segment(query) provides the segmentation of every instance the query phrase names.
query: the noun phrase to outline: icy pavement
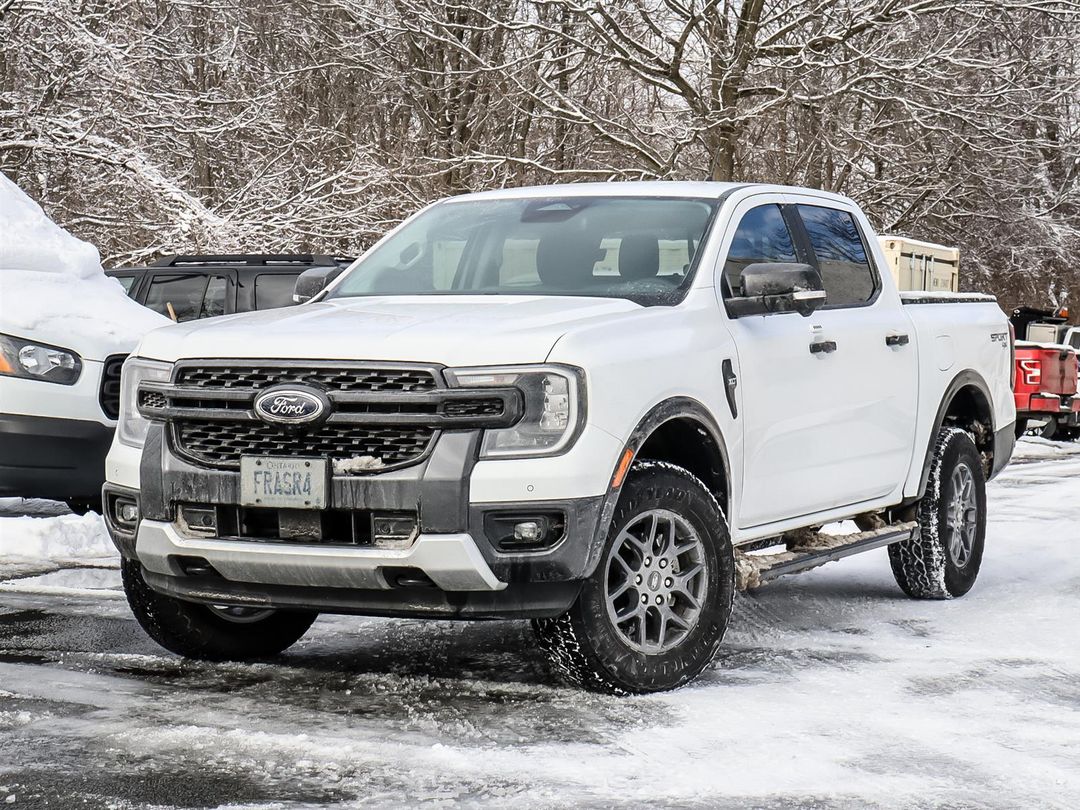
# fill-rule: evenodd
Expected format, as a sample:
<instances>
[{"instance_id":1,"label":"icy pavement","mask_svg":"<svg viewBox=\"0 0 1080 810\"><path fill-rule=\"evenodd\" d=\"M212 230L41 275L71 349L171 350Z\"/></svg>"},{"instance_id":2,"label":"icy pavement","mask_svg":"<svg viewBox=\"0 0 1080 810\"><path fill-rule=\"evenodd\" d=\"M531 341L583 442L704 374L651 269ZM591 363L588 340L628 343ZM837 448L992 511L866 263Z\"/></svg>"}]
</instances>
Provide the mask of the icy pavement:
<instances>
[{"instance_id":1,"label":"icy pavement","mask_svg":"<svg viewBox=\"0 0 1080 810\"><path fill-rule=\"evenodd\" d=\"M727 640L715 664L696 684L668 695L619 699L584 694L550 684L525 623L462 624L327 617L274 665L192 664L160 652L131 620L107 558L85 559L99 568L74 567L70 556L19 562L37 572L14 578L14 555L0 561L8 580L0 585L0 806L62 808L270 808L392 806L815 808L1077 808L1080 795L1080 445L1023 441L1016 462L991 486L988 546L980 581L966 598L952 602L914 602L900 595L881 550L773 584L739 600ZM0 553L24 544L29 519L0 517ZM95 542L77 533L59 542L67 555L76 541ZM71 519L45 517L63 535Z\"/></svg>"}]
</instances>

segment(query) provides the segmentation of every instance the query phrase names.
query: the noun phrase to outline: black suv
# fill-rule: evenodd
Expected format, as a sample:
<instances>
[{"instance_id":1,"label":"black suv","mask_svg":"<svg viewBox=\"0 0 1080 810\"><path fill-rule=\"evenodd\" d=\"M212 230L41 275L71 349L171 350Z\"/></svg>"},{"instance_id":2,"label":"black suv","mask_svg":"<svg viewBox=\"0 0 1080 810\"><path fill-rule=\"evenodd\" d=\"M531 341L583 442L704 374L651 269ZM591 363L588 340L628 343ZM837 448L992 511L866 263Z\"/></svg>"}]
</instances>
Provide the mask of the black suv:
<instances>
[{"instance_id":1,"label":"black suv","mask_svg":"<svg viewBox=\"0 0 1080 810\"><path fill-rule=\"evenodd\" d=\"M150 266L107 270L106 274L119 280L131 298L143 305L179 322L233 313L274 308L292 305L296 279L304 271L315 268L326 268L326 275L335 275L352 262L353 258L324 255L296 254L253 255L176 255L163 257Z\"/></svg>"}]
</instances>

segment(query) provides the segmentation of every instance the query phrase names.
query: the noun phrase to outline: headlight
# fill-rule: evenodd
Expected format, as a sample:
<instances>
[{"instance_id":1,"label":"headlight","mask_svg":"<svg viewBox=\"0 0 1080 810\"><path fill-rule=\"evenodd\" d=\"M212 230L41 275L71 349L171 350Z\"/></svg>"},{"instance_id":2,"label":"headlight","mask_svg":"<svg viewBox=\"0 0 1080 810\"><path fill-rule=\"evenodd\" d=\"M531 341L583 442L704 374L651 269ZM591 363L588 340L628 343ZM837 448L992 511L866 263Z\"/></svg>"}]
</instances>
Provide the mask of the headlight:
<instances>
[{"instance_id":1,"label":"headlight","mask_svg":"<svg viewBox=\"0 0 1080 810\"><path fill-rule=\"evenodd\" d=\"M7 335L0 335L0 375L27 378L67 385L72 385L79 379L82 368L82 360L76 352L62 348L38 343Z\"/></svg>"},{"instance_id":2,"label":"headlight","mask_svg":"<svg viewBox=\"0 0 1080 810\"><path fill-rule=\"evenodd\" d=\"M464 388L503 387L514 386L523 392L524 416L511 428L486 430L481 447L481 457L490 458L556 455L566 450L577 436L584 421L584 373L579 369L563 366L512 366L508 367L486 367L449 370L447 376L452 386Z\"/></svg>"},{"instance_id":3,"label":"headlight","mask_svg":"<svg viewBox=\"0 0 1080 810\"><path fill-rule=\"evenodd\" d=\"M171 379L172 364L135 357L131 357L124 363L121 374L121 388L120 407L117 430L117 437L121 443L132 447L141 448L145 441L150 422L139 414L137 405L138 387L143 381L167 382Z\"/></svg>"}]
</instances>

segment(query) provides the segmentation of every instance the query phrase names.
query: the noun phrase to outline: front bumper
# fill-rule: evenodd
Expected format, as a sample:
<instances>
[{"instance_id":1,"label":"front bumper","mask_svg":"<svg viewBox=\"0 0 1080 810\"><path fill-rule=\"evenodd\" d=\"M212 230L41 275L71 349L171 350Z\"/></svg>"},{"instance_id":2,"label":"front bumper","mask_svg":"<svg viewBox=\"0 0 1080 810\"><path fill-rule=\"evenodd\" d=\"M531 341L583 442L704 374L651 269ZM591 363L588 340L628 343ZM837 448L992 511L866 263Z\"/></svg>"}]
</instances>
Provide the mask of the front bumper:
<instances>
[{"instance_id":1,"label":"front bumper","mask_svg":"<svg viewBox=\"0 0 1080 810\"><path fill-rule=\"evenodd\" d=\"M364 589L389 589L394 587L391 572L410 569L420 572L440 589L451 591L499 591L507 586L494 575L469 534L419 535L407 549L328 546L189 537L182 536L172 523L143 520L137 534L135 554L148 572L179 578L187 574L185 561L198 560L198 567L207 562L222 578L235 582L252 582L270 585Z\"/></svg>"},{"instance_id":2,"label":"front bumper","mask_svg":"<svg viewBox=\"0 0 1080 810\"><path fill-rule=\"evenodd\" d=\"M205 537L184 528L178 517L179 504L209 504L231 509L239 502L239 476L233 471L198 468L170 453L161 426L152 426L140 461L140 491L108 483L105 488L107 526L122 555L141 561L146 581L153 589L179 598L210 603L290 607L372 615L470 617L527 617L559 615L575 601L582 580L594 571L602 544L599 528L603 495L583 498L482 502L471 501L471 476L479 440L478 431L447 432L440 436L430 456L418 465L377 475L332 477L329 500L335 510L383 510L416 514L419 534L407 548L388 548L252 537ZM530 512L562 515L562 537L542 550L506 550L492 533L493 520ZM118 496L138 500L142 517L137 532L118 525L112 506Z\"/></svg>"},{"instance_id":3,"label":"front bumper","mask_svg":"<svg viewBox=\"0 0 1080 810\"><path fill-rule=\"evenodd\" d=\"M5 413L0 415L0 496L36 497L60 500L71 499L95 499L99 497L105 478L105 459L115 430L112 426L97 421Z\"/></svg>"}]
</instances>

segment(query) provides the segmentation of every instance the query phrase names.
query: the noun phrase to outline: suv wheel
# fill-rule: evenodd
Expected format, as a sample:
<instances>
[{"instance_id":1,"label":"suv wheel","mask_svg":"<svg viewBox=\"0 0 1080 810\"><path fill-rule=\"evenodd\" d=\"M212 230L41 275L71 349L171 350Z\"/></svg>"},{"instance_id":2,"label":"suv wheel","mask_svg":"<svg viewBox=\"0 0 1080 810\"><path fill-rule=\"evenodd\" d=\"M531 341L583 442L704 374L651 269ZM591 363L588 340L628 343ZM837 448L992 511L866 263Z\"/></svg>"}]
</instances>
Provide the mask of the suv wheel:
<instances>
[{"instance_id":1,"label":"suv wheel","mask_svg":"<svg viewBox=\"0 0 1080 810\"><path fill-rule=\"evenodd\" d=\"M190 658L212 661L241 661L271 657L283 651L299 640L310 627L318 614L310 611L288 611L259 608L202 605L177 599L152 591L143 578L141 565L137 560L122 559L121 564L122 583L130 606L138 622L152 639L169 651Z\"/></svg>"},{"instance_id":2,"label":"suv wheel","mask_svg":"<svg viewBox=\"0 0 1080 810\"><path fill-rule=\"evenodd\" d=\"M693 679L710 663L721 642L729 620L735 588L734 556L722 510L704 484L685 469L666 463L646 461L636 463L626 481L608 531L604 554L594 574L586 580L575 606L560 617L533 622L540 643L554 669L569 682L594 690L618 694L660 691L675 688Z\"/></svg>"},{"instance_id":3,"label":"suv wheel","mask_svg":"<svg viewBox=\"0 0 1080 810\"><path fill-rule=\"evenodd\" d=\"M918 529L912 539L889 545L889 557L896 581L909 597L926 599L946 599L962 596L971 589L979 573L985 540L986 498L982 460L970 434L957 428L945 427L939 433L925 495L917 506Z\"/></svg>"}]
</instances>

